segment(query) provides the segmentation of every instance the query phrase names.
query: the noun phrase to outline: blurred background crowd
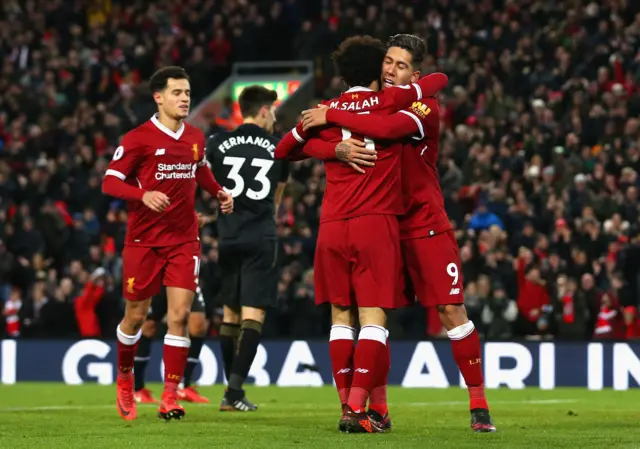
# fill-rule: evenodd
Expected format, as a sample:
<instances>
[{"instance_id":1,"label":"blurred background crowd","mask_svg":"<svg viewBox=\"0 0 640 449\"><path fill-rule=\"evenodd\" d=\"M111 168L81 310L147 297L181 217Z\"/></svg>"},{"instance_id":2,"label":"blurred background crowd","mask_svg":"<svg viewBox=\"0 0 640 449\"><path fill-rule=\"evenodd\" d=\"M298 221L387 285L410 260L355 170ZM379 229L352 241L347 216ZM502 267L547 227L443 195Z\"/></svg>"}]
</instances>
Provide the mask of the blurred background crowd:
<instances>
[{"instance_id":1,"label":"blurred background crowd","mask_svg":"<svg viewBox=\"0 0 640 449\"><path fill-rule=\"evenodd\" d=\"M318 100L336 96L343 88L331 65L330 54L341 40L353 34L369 34L384 40L394 33L414 33L426 39L430 53L422 68L424 73L439 70L449 74L449 87L440 97L441 116L439 172L447 209L460 245L467 311L485 338L631 339L639 337L638 310L640 294L640 177L640 3L632 0L473 0L190 0L186 1L47 0L3 0L0 8L0 305L3 312L0 335L16 337L111 336L123 309L120 259L127 215L124 203L101 195L101 178L121 135L149 118L155 109L145 81L159 66L179 64L191 75L194 106L228 76L232 63L240 61L313 60ZM313 306L313 255L324 182L322 163L310 160L297 163L278 217L281 273L278 308L269 312L264 334L273 337L314 338L328 333L328 310ZM436 314L416 306L393 313L389 326L395 339L443 335ZM214 224L203 230L202 283L214 325L220 321L216 301L216 233ZM203 192L198 202L199 211L213 214L215 203ZM282 118L280 132L288 130L296 117ZM213 119L208 133L219 127Z\"/></svg>"}]
</instances>

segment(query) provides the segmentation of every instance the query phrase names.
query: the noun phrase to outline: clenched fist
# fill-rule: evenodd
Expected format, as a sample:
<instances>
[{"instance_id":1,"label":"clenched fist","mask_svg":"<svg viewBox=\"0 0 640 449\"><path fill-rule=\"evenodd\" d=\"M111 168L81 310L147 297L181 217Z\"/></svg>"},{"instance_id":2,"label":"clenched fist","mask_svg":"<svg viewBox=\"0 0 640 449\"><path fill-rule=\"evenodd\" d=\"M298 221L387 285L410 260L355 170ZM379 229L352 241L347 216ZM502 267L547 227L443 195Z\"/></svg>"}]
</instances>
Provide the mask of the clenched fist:
<instances>
[{"instance_id":1,"label":"clenched fist","mask_svg":"<svg viewBox=\"0 0 640 449\"><path fill-rule=\"evenodd\" d=\"M145 206L146 206L155 212L161 212L165 209L171 204L167 195L161 192L157 191L149 191L144 193L142 200Z\"/></svg>"}]
</instances>

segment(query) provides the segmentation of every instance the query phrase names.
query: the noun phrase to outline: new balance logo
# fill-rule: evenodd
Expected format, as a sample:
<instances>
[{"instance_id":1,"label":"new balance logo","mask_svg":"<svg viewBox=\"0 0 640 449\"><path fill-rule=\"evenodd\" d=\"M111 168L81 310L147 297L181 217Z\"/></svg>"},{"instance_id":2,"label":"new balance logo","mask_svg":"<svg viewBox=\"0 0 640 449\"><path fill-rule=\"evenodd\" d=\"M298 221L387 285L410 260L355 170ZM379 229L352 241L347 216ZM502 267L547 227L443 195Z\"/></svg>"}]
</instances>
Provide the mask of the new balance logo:
<instances>
[{"instance_id":1,"label":"new balance logo","mask_svg":"<svg viewBox=\"0 0 640 449\"><path fill-rule=\"evenodd\" d=\"M452 288L450 291L449 295L458 295L460 292L460 288Z\"/></svg>"},{"instance_id":2,"label":"new balance logo","mask_svg":"<svg viewBox=\"0 0 640 449\"><path fill-rule=\"evenodd\" d=\"M359 368L355 369L355 372L361 373L365 374L369 372L369 370L362 368Z\"/></svg>"},{"instance_id":3,"label":"new balance logo","mask_svg":"<svg viewBox=\"0 0 640 449\"><path fill-rule=\"evenodd\" d=\"M351 372L351 369L349 368L342 368L335 374L347 374Z\"/></svg>"},{"instance_id":4,"label":"new balance logo","mask_svg":"<svg viewBox=\"0 0 640 449\"><path fill-rule=\"evenodd\" d=\"M165 155L166 151L166 149L162 148L161 149L157 149L155 153L155 156L158 156Z\"/></svg>"}]
</instances>

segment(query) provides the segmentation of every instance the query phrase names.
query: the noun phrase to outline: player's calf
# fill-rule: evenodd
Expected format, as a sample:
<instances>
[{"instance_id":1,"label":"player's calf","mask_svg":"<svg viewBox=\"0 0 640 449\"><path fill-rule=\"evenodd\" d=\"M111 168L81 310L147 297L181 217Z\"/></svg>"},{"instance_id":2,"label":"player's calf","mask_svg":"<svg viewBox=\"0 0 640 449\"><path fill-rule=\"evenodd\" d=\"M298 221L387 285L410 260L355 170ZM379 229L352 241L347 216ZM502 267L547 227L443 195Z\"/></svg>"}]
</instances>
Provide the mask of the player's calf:
<instances>
[{"instance_id":1,"label":"player's calf","mask_svg":"<svg viewBox=\"0 0 640 449\"><path fill-rule=\"evenodd\" d=\"M482 370L481 346L478 334L473 323L467 319L466 310L462 304L451 304L447 305L439 305L438 309L443 325L447 328L452 347L453 355L467 386L470 400L471 426L475 432L494 432L495 428L491 420L488 403L485 396L484 381Z\"/></svg>"},{"instance_id":2,"label":"player's calf","mask_svg":"<svg viewBox=\"0 0 640 449\"><path fill-rule=\"evenodd\" d=\"M341 404L343 405L347 404L348 399L354 373L353 364L353 360L355 349L355 345L356 330L352 327L334 324L331 329L330 334L329 351L331 360L333 375L338 392Z\"/></svg>"},{"instance_id":3,"label":"player's calf","mask_svg":"<svg viewBox=\"0 0 640 449\"><path fill-rule=\"evenodd\" d=\"M240 333L237 349L230 372L228 387L225 393L225 398L232 404L238 403L244 395L243 385L255 357L260 340L265 313L263 309L251 307L244 307L242 312L243 320L240 327Z\"/></svg>"},{"instance_id":4,"label":"player's calf","mask_svg":"<svg viewBox=\"0 0 640 449\"><path fill-rule=\"evenodd\" d=\"M122 418L126 420L131 420L136 418L136 405L134 397L134 382L133 371L134 359L139 341L141 336L141 327L149 307L149 300L136 302L127 301L124 318L118 327L116 332L117 336L117 355L118 371L116 383L117 397L117 409Z\"/></svg>"},{"instance_id":5,"label":"player's calf","mask_svg":"<svg viewBox=\"0 0 640 449\"><path fill-rule=\"evenodd\" d=\"M381 423L382 427L387 428L386 421L390 430L390 421L388 417L387 388L387 384L388 374L390 370L390 361L389 332L387 329L386 333L387 337L386 346L386 351L382 352L382 357L379 362L379 369L377 378L370 394L369 403L369 417L372 418L372 422L377 422Z\"/></svg>"},{"instance_id":6,"label":"player's calf","mask_svg":"<svg viewBox=\"0 0 640 449\"><path fill-rule=\"evenodd\" d=\"M136 404L134 398L133 360L135 355L137 344L141 335L140 331L134 335L127 335L121 330L121 326L117 327L117 335L118 347L117 351L118 367L118 373L116 381L117 409L121 417L126 420L133 420L136 416Z\"/></svg>"},{"instance_id":7,"label":"player's calf","mask_svg":"<svg viewBox=\"0 0 640 449\"><path fill-rule=\"evenodd\" d=\"M331 360L333 375L339 395L340 401L343 406L347 404L349 393L351 387L354 370L353 369L353 360L355 348L355 342L356 332L355 325L357 317L355 311L348 307L343 307L333 304L331 308L332 322L329 341L329 351Z\"/></svg>"},{"instance_id":8,"label":"player's calf","mask_svg":"<svg viewBox=\"0 0 640 449\"><path fill-rule=\"evenodd\" d=\"M195 368L200 362L199 357L204 343L204 339L207 329L206 317L204 312L191 312L189 319L189 332L191 342L187 359L187 364L185 370L181 387L178 391L178 396L180 400L198 403L209 403L208 399L200 394L192 383L192 378Z\"/></svg>"},{"instance_id":9,"label":"player's calf","mask_svg":"<svg viewBox=\"0 0 640 449\"><path fill-rule=\"evenodd\" d=\"M362 325L354 355L354 373L348 400L348 404L356 414L365 412L366 404L370 394L380 377L380 372L388 369L387 365L383 366L379 362L385 358L386 350L387 333L384 326L386 322L386 314L381 308L360 308L360 321Z\"/></svg>"},{"instance_id":10,"label":"player's calf","mask_svg":"<svg viewBox=\"0 0 640 449\"><path fill-rule=\"evenodd\" d=\"M177 404L178 388L185 370L190 344L190 340L187 336L187 323L194 295L194 292L185 289L174 287L167 287L167 321L168 331L164 339L164 348L163 355L165 371L164 376L164 389L158 416L163 415L165 419L180 419L184 414L184 409Z\"/></svg>"},{"instance_id":11,"label":"player's calf","mask_svg":"<svg viewBox=\"0 0 640 449\"><path fill-rule=\"evenodd\" d=\"M139 341L134 361L135 395L136 402L141 403L154 403L158 402L152 396L150 391L145 388L145 375L146 369L150 356L152 339L156 333L156 325L155 321L147 319L142 326L142 335Z\"/></svg>"}]
</instances>

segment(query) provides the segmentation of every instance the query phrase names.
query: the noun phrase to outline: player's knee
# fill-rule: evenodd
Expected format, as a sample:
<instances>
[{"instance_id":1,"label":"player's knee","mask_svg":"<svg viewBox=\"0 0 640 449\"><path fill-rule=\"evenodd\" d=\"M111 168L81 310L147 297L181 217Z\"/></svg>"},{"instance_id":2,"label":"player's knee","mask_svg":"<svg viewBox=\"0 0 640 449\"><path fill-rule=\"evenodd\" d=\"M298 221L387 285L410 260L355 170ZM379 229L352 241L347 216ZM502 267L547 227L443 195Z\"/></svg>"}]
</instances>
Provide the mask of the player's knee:
<instances>
[{"instance_id":1,"label":"player's knee","mask_svg":"<svg viewBox=\"0 0 640 449\"><path fill-rule=\"evenodd\" d=\"M227 306L223 306L223 323L238 324L239 326L241 319L241 310L238 308L234 308Z\"/></svg>"},{"instance_id":2,"label":"player's knee","mask_svg":"<svg viewBox=\"0 0 640 449\"><path fill-rule=\"evenodd\" d=\"M370 325L374 325L384 327L386 327L386 313L383 309L374 307L363 307L359 309L359 317L361 326Z\"/></svg>"},{"instance_id":3,"label":"player's knee","mask_svg":"<svg viewBox=\"0 0 640 449\"><path fill-rule=\"evenodd\" d=\"M252 307L242 307L242 321L250 320L255 322L264 323L265 317L265 310L263 309Z\"/></svg>"},{"instance_id":4,"label":"player's knee","mask_svg":"<svg viewBox=\"0 0 640 449\"><path fill-rule=\"evenodd\" d=\"M463 325L469 321L467 315L466 310L463 304L447 304L445 305L438 305L437 308L442 322L444 326L448 331L459 326Z\"/></svg>"},{"instance_id":5,"label":"player's knee","mask_svg":"<svg viewBox=\"0 0 640 449\"><path fill-rule=\"evenodd\" d=\"M150 320L148 319L146 320L145 320L142 326L142 335L148 338L154 338L157 332L157 324L154 320Z\"/></svg>"},{"instance_id":6,"label":"player's knee","mask_svg":"<svg viewBox=\"0 0 640 449\"><path fill-rule=\"evenodd\" d=\"M129 328L135 329L136 332L141 329L146 319L147 311L148 307L146 308L141 305L140 303L135 306L127 307L125 311L125 315L123 320Z\"/></svg>"},{"instance_id":7,"label":"player's knee","mask_svg":"<svg viewBox=\"0 0 640 449\"><path fill-rule=\"evenodd\" d=\"M183 327L187 327L190 312L190 308L188 307L177 306L170 309L167 314L167 325L170 327L178 326Z\"/></svg>"},{"instance_id":8,"label":"player's knee","mask_svg":"<svg viewBox=\"0 0 640 449\"><path fill-rule=\"evenodd\" d=\"M332 325L339 325L351 327L355 327L356 323L357 314L352 308L332 305L331 313L332 317Z\"/></svg>"},{"instance_id":9,"label":"player's knee","mask_svg":"<svg viewBox=\"0 0 640 449\"><path fill-rule=\"evenodd\" d=\"M246 318L242 320L241 327L241 331L245 331L249 329L255 331L258 335L262 333L263 323L259 321Z\"/></svg>"},{"instance_id":10,"label":"player's knee","mask_svg":"<svg viewBox=\"0 0 640 449\"><path fill-rule=\"evenodd\" d=\"M191 313L189 317L189 321L188 325L189 329L189 335L195 337L205 337L207 330L207 322L204 313Z\"/></svg>"}]
</instances>

